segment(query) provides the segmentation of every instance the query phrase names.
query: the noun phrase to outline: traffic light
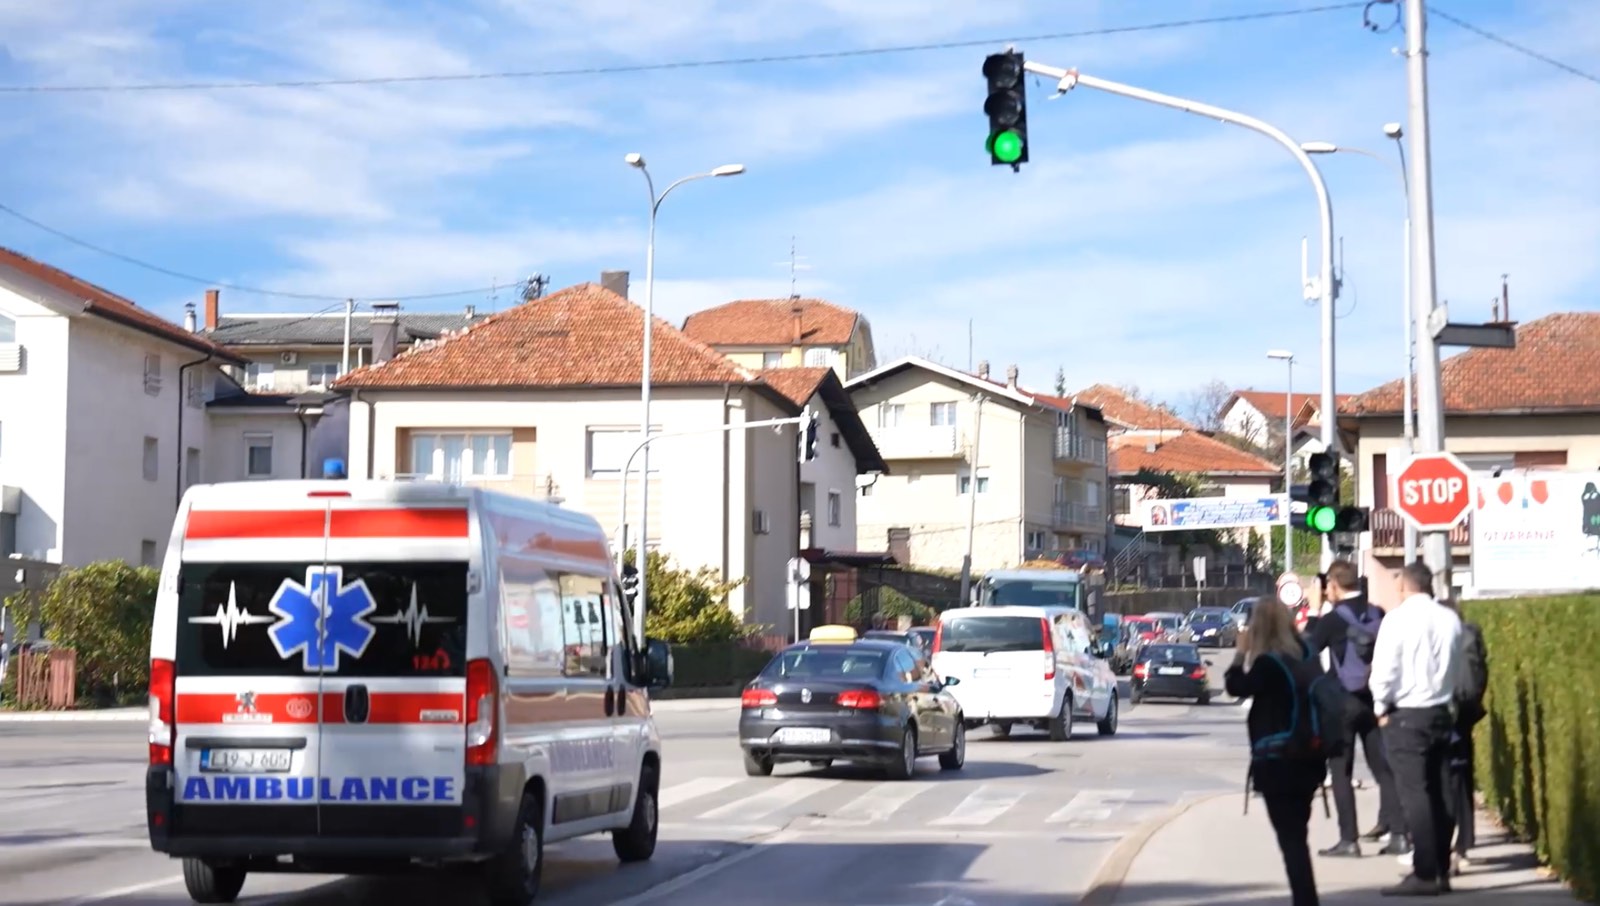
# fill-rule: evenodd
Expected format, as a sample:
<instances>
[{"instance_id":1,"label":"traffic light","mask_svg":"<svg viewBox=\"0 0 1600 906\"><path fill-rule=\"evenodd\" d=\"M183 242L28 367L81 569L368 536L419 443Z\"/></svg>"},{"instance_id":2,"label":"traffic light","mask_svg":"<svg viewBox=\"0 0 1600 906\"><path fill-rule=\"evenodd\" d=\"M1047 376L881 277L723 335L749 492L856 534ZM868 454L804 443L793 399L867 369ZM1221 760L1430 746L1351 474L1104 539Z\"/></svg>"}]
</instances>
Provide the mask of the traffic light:
<instances>
[{"instance_id":1,"label":"traffic light","mask_svg":"<svg viewBox=\"0 0 1600 906\"><path fill-rule=\"evenodd\" d=\"M1293 513L1291 522L1294 527L1311 530L1323 534L1338 531L1340 468L1337 454L1330 452L1322 452L1311 455L1309 463L1310 479L1308 483L1291 488L1292 500L1306 504L1304 511Z\"/></svg>"},{"instance_id":2,"label":"traffic light","mask_svg":"<svg viewBox=\"0 0 1600 906\"><path fill-rule=\"evenodd\" d=\"M809 411L801 441L800 462L812 462L816 457L817 453L819 424L819 415L815 412Z\"/></svg>"},{"instance_id":3,"label":"traffic light","mask_svg":"<svg viewBox=\"0 0 1600 906\"><path fill-rule=\"evenodd\" d=\"M1337 512L1335 522L1335 531L1341 533L1359 534L1370 530L1370 509L1365 507L1351 506L1341 506Z\"/></svg>"},{"instance_id":4,"label":"traffic light","mask_svg":"<svg viewBox=\"0 0 1600 906\"><path fill-rule=\"evenodd\" d=\"M1014 50L987 56L982 69L989 89L983 109L990 120L986 147L990 154L992 165L1010 165L1015 172L1028 160L1025 71L1023 54Z\"/></svg>"}]
</instances>

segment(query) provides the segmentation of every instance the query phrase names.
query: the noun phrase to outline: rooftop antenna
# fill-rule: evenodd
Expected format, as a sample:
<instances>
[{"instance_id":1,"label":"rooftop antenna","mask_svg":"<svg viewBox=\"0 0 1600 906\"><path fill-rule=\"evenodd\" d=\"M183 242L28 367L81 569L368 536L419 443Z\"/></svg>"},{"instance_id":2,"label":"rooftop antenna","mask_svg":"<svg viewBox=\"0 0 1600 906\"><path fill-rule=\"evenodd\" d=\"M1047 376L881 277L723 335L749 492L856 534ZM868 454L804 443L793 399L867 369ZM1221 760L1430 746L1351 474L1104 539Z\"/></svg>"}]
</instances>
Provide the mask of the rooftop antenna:
<instances>
[{"instance_id":1,"label":"rooftop antenna","mask_svg":"<svg viewBox=\"0 0 1600 906\"><path fill-rule=\"evenodd\" d=\"M549 281L548 277L540 273L535 273L524 281L522 292L522 298L524 302L533 301L542 298Z\"/></svg>"},{"instance_id":2,"label":"rooftop antenna","mask_svg":"<svg viewBox=\"0 0 1600 906\"><path fill-rule=\"evenodd\" d=\"M487 299L490 312L498 312L499 293L500 287L497 277L492 278Z\"/></svg>"},{"instance_id":3,"label":"rooftop antenna","mask_svg":"<svg viewBox=\"0 0 1600 906\"><path fill-rule=\"evenodd\" d=\"M794 299L800 298L797 289L797 273L801 270L812 270L810 265L801 263L805 256L798 256L796 237L791 235L791 248L789 260L785 262L777 262L779 266L788 266L790 273L790 293L789 298Z\"/></svg>"}]
</instances>

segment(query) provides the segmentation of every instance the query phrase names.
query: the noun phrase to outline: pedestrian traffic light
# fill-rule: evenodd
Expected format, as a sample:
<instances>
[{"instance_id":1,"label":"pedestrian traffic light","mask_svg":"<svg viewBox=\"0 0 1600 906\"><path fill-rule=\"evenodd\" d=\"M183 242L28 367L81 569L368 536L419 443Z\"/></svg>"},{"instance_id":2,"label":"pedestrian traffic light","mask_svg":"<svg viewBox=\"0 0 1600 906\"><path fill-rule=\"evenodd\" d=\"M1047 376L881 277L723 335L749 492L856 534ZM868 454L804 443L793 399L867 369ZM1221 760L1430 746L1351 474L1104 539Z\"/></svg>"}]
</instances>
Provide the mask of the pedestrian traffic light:
<instances>
[{"instance_id":1,"label":"pedestrian traffic light","mask_svg":"<svg viewBox=\"0 0 1600 906\"><path fill-rule=\"evenodd\" d=\"M1028 160L1025 71L1023 54L1014 50L987 56L982 69L989 89L983 109L990 120L986 147L990 154L992 165L1010 165L1015 172Z\"/></svg>"},{"instance_id":2,"label":"pedestrian traffic light","mask_svg":"<svg viewBox=\"0 0 1600 906\"><path fill-rule=\"evenodd\" d=\"M800 462L811 462L816 458L818 445L819 417L817 412L808 412L801 440Z\"/></svg>"},{"instance_id":3,"label":"pedestrian traffic light","mask_svg":"<svg viewBox=\"0 0 1600 906\"><path fill-rule=\"evenodd\" d=\"M1309 463L1310 481L1291 489L1292 500L1305 504L1303 511L1292 513L1291 523L1296 528L1308 529L1323 534L1339 531L1340 503L1340 468L1338 454L1331 452L1322 452L1311 455Z\"/></svg>"}]
</instances>

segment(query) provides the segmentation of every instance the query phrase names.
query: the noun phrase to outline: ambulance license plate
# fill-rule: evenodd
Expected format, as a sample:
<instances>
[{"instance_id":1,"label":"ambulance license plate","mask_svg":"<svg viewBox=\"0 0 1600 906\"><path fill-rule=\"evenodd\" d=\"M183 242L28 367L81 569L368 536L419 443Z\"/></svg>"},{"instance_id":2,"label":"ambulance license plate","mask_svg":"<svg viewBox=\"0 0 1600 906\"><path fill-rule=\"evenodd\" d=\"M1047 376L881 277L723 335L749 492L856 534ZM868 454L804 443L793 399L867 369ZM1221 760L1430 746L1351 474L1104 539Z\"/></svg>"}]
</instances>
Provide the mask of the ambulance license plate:
<instances>
[{"instance_id":1,"label":"ambulance license plate","mask_svg":"<svg viewBox=\"0 0 1600 906\"><path fill-rule=\"evenodd\" d=\"M259 749L227 748L202 750L200 764L201 771L225 773L285 773L291 769L292 749Z\"/></svg>"}]
</instances>

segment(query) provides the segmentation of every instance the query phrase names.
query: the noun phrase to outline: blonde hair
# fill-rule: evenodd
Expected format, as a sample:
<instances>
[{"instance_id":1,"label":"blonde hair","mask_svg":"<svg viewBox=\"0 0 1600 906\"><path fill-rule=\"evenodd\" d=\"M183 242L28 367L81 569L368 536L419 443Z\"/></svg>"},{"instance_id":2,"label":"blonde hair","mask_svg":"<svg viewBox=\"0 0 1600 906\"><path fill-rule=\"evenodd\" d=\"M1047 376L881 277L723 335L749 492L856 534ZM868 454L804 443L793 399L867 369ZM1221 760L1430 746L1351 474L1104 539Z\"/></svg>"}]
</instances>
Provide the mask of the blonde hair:
<instances>
[{"instance_id":1,"label":"blonde hair","mask_svg":"<svg viewBox=\"0 0 1600 906\"><path fill-rule=\"evenodd\" d=\"M1286 657L1298 658L1304 655L1304 650L1294 626L1294 620L1289 607L1268 599L1252 610L1247 636L1247 648L1245 652L1245 665L1247 669L1261 654L1274 653Z\"/></svg>"}]
</instances>

